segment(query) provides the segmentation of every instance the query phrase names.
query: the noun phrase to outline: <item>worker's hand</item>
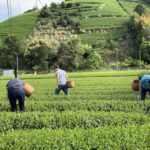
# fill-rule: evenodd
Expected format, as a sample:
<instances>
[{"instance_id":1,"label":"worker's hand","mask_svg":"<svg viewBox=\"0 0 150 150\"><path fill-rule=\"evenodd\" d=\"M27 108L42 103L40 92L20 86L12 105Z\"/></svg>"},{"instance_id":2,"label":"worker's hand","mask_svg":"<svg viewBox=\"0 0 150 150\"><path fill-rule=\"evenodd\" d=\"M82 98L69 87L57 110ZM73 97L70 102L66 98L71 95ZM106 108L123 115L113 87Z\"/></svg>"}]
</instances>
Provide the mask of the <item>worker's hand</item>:
<instances>
[{"instance_id":1,"label":"worker's hand","mask_svg":"<svg viewBox=\"0 0 150 150\"><path fill-rule=\"evenodd\" d=\"M137 100L141 100L141 96L137 95Z\"/></svg>"}]
</instances>

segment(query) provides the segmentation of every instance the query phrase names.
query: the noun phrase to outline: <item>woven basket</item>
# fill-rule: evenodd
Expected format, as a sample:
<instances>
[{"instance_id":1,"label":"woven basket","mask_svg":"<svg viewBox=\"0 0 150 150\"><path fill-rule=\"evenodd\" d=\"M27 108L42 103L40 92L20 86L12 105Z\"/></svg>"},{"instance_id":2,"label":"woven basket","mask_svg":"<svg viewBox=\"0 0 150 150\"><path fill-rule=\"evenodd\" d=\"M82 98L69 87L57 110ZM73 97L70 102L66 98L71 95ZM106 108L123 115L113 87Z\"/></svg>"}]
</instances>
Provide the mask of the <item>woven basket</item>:
<instances>
[{"instance_id":1,"label":"woven basket","mask_svg":"<svg viewBox=\"0 0 150 150\"><path fill-rule=\"evenodd\" d=\"M68 88L74 88L75 87L75 83L72 79L71 81L67 81L67 83L66 83Z\"/></svg>"},{"instance_id":2,"label":"woven basket","mask_svg":"<svg viewBox=\"0 0 150 150\"><path fill-rule=\"evenodd\" d=\"M135 91L139 91L139 87L140 81L138 80L133 80L132 85L132 90Z\"/></svg>"},{"instance_id":3,"label":"woven basket","mask_svg":"<svg viewBox=\"0 0 150 150\"><path fill-rule=\"evenodd\" d=\"M35 90L34 91L34 86L33 88L30 84L26 83L24 85L24 89L27 97L29 97L33 94Z\"/></svg>"}]
</instances>

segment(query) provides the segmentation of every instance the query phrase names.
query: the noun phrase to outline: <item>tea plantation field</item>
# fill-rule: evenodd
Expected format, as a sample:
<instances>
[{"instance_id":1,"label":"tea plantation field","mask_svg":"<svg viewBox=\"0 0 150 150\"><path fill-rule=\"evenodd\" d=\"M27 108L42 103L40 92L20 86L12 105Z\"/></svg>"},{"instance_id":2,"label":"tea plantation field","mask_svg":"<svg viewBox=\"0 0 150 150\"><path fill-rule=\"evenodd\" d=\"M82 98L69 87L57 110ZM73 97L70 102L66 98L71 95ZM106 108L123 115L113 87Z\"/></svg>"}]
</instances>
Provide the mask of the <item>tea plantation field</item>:
<instances>
[{"instance_id":1,"label":"tea plantation field","mask_svg":"<svg viewBox=\"0 0 150 150\"><path fill-rule=\"evenodd\" d=\"M65 3L79 3L80 6L75 6L68 9L62 10L59 5L58 8L58 12L62 13L71 13L76 15L70 17L73 18L73 19L79 21L80 25L81 32L77 35L81 38L82 42L93 45L95 45L95 40L97 45L104 43L109 39L113 39L118 40L123 38L124 39L130 39L130 34L128 31L128 24L135 8L138 5L142 5L147 9L145 10L150 11L150 5L145 2L141 0L86 0L66 0ZM12 33L16 35L21 41L27 37L29 35L33 35L31 34L35 32L34 28L37 26L37 22L38 16L41 10L25 13L19 16L14 17L11 19L12 25L12 31L10 31L9 22L9 20L3 21L5 22L0 23L0 42L8 35ZM91 38L87 40L85 37L89 37ZM51 20L51 17L47 19ZM45 29L45 32L47 32L47 29Z\"/></svg>"},{"instance_id":2,"label":"tea plantation field","mask_svg":"<svg viewBox=\"0 0 150 150\"><path fill-rule=\"evenodd\" d=\"M69 73L69 79L76 81L76 87L73 89L69 89L69 96L64 96L63 92L58 96L54 96L54 90L56 87L56 80L53 74L45 75L31 76L20 76L26 84L27 82L33 85L36 91L30 98L26 98L25 104L26 106L26 113L14 113L10 112L10 107L7 99L5 86L9 78L0 77L0 81L0 145L0 149L5 150L15 149L16 150L24 149L29 150L33 149L36 150L46 150L50 149L65 150L110 150L131 149L146 150L150 149L150 116L149 118L150 110L150 98L149 94L144 102L135 100L137 93L131 90L131 83L133 79L136 79L140 71L125 71L115 72L112 71L108 72L95 72L73 73Z\"/></svg>"},{"instance_id":3,"label":"tea plantation field","mask_svg":"<svg viewBox=\"0 0 150 150\"><path fill-rule=\"evenodd\" d=\"M11 34L12 34L16 35L19 40L23 40L25 37L25 36L29 35L29 32L31 35L31 31L32 32L37 19L38 13L39 15L39 10L37 10L37 11L25 13L19 16L18 16L11 18L11 29L10 27L9 20L3 21L5 22L0 23L0 41L1 41L7 36Z\"/></svg>"}]
</instances>

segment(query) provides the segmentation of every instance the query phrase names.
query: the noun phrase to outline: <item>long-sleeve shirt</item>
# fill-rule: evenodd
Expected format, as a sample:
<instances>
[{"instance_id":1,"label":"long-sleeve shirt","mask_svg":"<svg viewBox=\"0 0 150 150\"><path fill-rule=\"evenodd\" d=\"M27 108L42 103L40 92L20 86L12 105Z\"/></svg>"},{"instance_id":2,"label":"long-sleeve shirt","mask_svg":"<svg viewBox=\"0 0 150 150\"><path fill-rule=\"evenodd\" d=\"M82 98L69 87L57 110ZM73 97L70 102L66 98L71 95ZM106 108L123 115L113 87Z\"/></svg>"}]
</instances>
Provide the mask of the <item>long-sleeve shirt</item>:
<instances>
[{"instance_id":1,"label":"long-sleeve shirt","mask_svg":"<svg viewBox=\"0 0 150 150\"><path fill-rule=\"evenodd\" d=\"M7 83L6 87L8 90L9 91L13 91L24 92L23 83L23 81L22 80L18 78L15 78L11 80Z\"/></svg>"}]
</instances>

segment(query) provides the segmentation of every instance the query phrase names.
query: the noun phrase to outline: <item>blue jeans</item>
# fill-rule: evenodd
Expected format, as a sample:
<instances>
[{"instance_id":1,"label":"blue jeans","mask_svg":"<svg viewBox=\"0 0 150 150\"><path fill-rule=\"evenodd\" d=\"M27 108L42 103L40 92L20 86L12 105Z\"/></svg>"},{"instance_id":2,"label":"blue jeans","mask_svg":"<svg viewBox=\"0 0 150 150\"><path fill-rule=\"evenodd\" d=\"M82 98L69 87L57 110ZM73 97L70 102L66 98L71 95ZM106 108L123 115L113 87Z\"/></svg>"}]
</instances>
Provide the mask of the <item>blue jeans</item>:
<instances>
[{"instance_id":1,"label":"blue jeans","mask_svg":"<svg viewBox=\"0 0 150 150\"><path fill-rule=\"evenodd\" d=\"M66 94L64 95L68 95L68 87L65 85L59 85L58 88L55 89L55 94L58 95L59 95L59 94L61 90Z\"/></svg>"},{"instance_id":2,"label":"blue jeans","mask_svg":"<svg viewBox=\"0 0 150 150\"><path fill-rule=\"evenodd\" d=\"M16 106L17 99L19 101L19 105L20 111L24 112L25 110L24 102L25 100L25 92L23 91L8 91L8 97L11 107L11 111L13 112L17 112L17 104Z\"/></svg>"},{"instance_id":3,"label":"blue jeans","mask_svg":"<svg viewBox=\"0 0 150 150\"><path fill-rule=\"evenodd\" d=\"M147 90L142 88L141 91L141 100L145 100L146 94L148 91L150 94L150 90Z\"/></svg>"}]
</instances>

